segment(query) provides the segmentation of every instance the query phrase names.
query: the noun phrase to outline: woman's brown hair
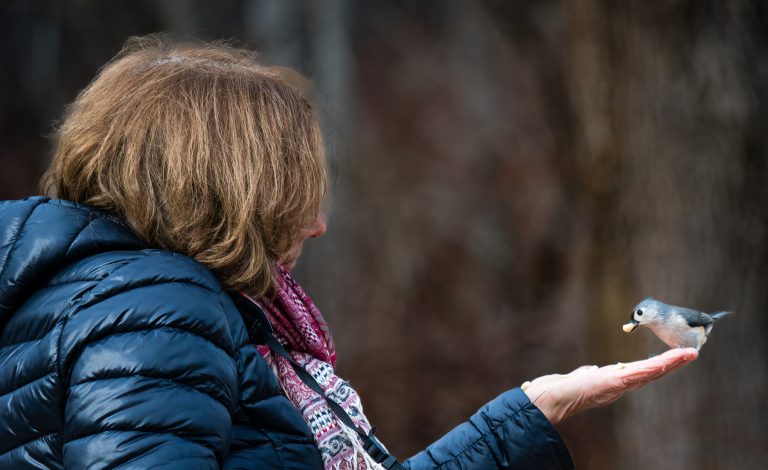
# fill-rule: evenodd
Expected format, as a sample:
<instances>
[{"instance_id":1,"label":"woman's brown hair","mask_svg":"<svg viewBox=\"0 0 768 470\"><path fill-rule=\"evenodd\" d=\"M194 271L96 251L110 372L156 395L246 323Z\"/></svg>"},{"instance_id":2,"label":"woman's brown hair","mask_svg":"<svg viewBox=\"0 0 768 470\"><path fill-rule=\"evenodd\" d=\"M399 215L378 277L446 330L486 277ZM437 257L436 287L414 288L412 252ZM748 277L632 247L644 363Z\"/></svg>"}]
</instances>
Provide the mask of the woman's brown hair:
<instances>
[{"instance_id":1,"label":"woman's brown hair","mask_svg":"<svg viewBox=\"0 0 768 470\"><path fill-rule=\"evenodd\" d=\"M328 187L323 146L316 114L307 99L285 79L284 69L261 66L250 52L218 44L174 44L163 37L132 38L69 107L56 135L57 143L51 165L40 184L42 193L90 205L123 218L149 246L172 250L195 258L214 272L226 290L242 289L257 297L272 293L274 285L274 264L318 217Z\"/></svg>"}]
</instances>

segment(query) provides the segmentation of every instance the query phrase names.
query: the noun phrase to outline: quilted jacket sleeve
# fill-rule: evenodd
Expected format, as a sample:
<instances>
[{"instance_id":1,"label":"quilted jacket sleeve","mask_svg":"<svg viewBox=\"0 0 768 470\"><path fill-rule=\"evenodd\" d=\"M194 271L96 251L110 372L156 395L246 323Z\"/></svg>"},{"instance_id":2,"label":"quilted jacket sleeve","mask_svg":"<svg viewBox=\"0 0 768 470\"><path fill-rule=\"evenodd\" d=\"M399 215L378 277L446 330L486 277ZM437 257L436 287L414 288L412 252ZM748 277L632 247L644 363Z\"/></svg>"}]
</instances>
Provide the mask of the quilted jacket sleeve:
<instances>
[{"instance_id":1,"label":"quilted jacket sleeve","mask_svg":"<svg viewBox=\"0 0 768 470\"><path fill-rule=\"evenodd\" d=\"M466 422L458 426L426 449L405 462L404 466L412 470L441 469L490 469L501 468L534 470L539 469L570 469L574 467L566 447L559 435L547 418L530 401L520 389L516 388L502 394L484 406Z\"/></svg>"},{"instance_id":2,"label":"quilted jacket sleeve","mask_svg":"<svg viewBox=\"0 0 768 470\"><path fill-rule=\"evenodd\" d=\"M61 373L68 381L66 394L63 457L66 469L96 469L109 468L132 469L165 468L203 469L218 468L227 453L232 424L231 418L238 393L235 353L219 290L196 277L164 278L162 272L190 273L190 268L175 269L168 264L190 262L168 256L158 262L157 257L140 258L119 269L83 295L62 327L58 364Z\"/></svg>"}]
</instances>

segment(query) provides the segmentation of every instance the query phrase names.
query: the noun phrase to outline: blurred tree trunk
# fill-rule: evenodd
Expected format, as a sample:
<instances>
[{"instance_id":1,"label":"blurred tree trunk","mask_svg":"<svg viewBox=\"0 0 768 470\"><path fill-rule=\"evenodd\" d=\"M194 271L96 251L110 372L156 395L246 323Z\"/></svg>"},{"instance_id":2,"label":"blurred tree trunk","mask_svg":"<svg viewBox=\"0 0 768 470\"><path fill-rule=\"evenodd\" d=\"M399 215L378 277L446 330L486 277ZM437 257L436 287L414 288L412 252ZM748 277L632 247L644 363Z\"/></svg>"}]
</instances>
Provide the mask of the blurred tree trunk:
<instances>
[{"instance_id":1,"label":"blurred tree trunk","mask_svg":"<svg viewBox=\"0 0 768 470\"><path fill-rule=\"evenodd\" d=\"M623 468L756 468L766 462L759 432L767 416L760 395L749 390L766 390L766 347L754 347L765 339L768 276L766 195L766 73L753 65L766 62L765 10L754 2L699 2L694 9L691 2L570 2L572 68L570 74L582 128L581 162L582 200L592 228L586 257L591 303L592 356L601 360L626 354L626 347L616 343L616 311L628 317L630 305L647 295L709 311L731 308L741 312L718 325L699 362L683 375L669 378L626 400L625 413L616 413L612 427L619 442L617 460ZM641 332L647 345L637 349L662 351L663 347L649 332ZM736 384L726 378L729 369L745 373ZM623 343L640 346L639 337Z\"/></svg>"}]
</instances>

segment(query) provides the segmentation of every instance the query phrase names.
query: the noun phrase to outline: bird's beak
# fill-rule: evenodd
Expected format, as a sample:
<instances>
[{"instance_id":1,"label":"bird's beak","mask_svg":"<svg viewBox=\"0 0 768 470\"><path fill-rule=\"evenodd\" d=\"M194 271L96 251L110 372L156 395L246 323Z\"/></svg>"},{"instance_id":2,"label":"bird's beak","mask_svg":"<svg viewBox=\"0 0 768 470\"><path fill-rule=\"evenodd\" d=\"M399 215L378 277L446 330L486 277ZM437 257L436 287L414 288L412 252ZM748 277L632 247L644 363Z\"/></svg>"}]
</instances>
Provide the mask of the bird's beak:
<instances>
[{"instance_id":1,"label":"bird's beak","mask_svg":"<svg viewBox=\"0 0 768 470\"><path fill-rule=\"evenodd\" d=\"M627 333L629 333L633 331L639 324L640 323L633 319L631 321L623 326L623 330Z\"/></svg>"}]
</instances>

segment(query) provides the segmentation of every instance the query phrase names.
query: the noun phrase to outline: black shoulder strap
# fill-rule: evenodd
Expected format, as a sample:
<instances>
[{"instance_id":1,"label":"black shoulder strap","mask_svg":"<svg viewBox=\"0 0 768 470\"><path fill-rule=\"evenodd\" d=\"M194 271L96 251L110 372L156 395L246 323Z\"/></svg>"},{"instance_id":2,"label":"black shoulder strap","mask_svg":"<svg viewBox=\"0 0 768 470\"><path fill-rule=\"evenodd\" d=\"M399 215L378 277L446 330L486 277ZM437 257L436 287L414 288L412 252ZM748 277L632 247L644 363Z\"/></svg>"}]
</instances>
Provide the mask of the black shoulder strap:
<instances>
[{"instance_id":1,"label":"black shoulder strap","mask_svg":"<svg viewBox=\"0 0 768 470\"><path fill-rule=\"evenodd\" d=\"M255 344L267 345L272 352L288 360L298 377L310 388L324 398L331 409L345 425L356 431L363 443L366 451L375 461L387 469L396 470L406 470L395 457L388 453L380 442L374 435L375 427L371 428L370 433L365 433L365 431L356 425L342 407L336 402L327 396L318 382L302 367L296 363L280 342L274 337L272 328L265 314L259 305L243 295L238 293L231 296L235 304L238 308L244 320L250 338Z\"/></svg>"}]
</instances>

